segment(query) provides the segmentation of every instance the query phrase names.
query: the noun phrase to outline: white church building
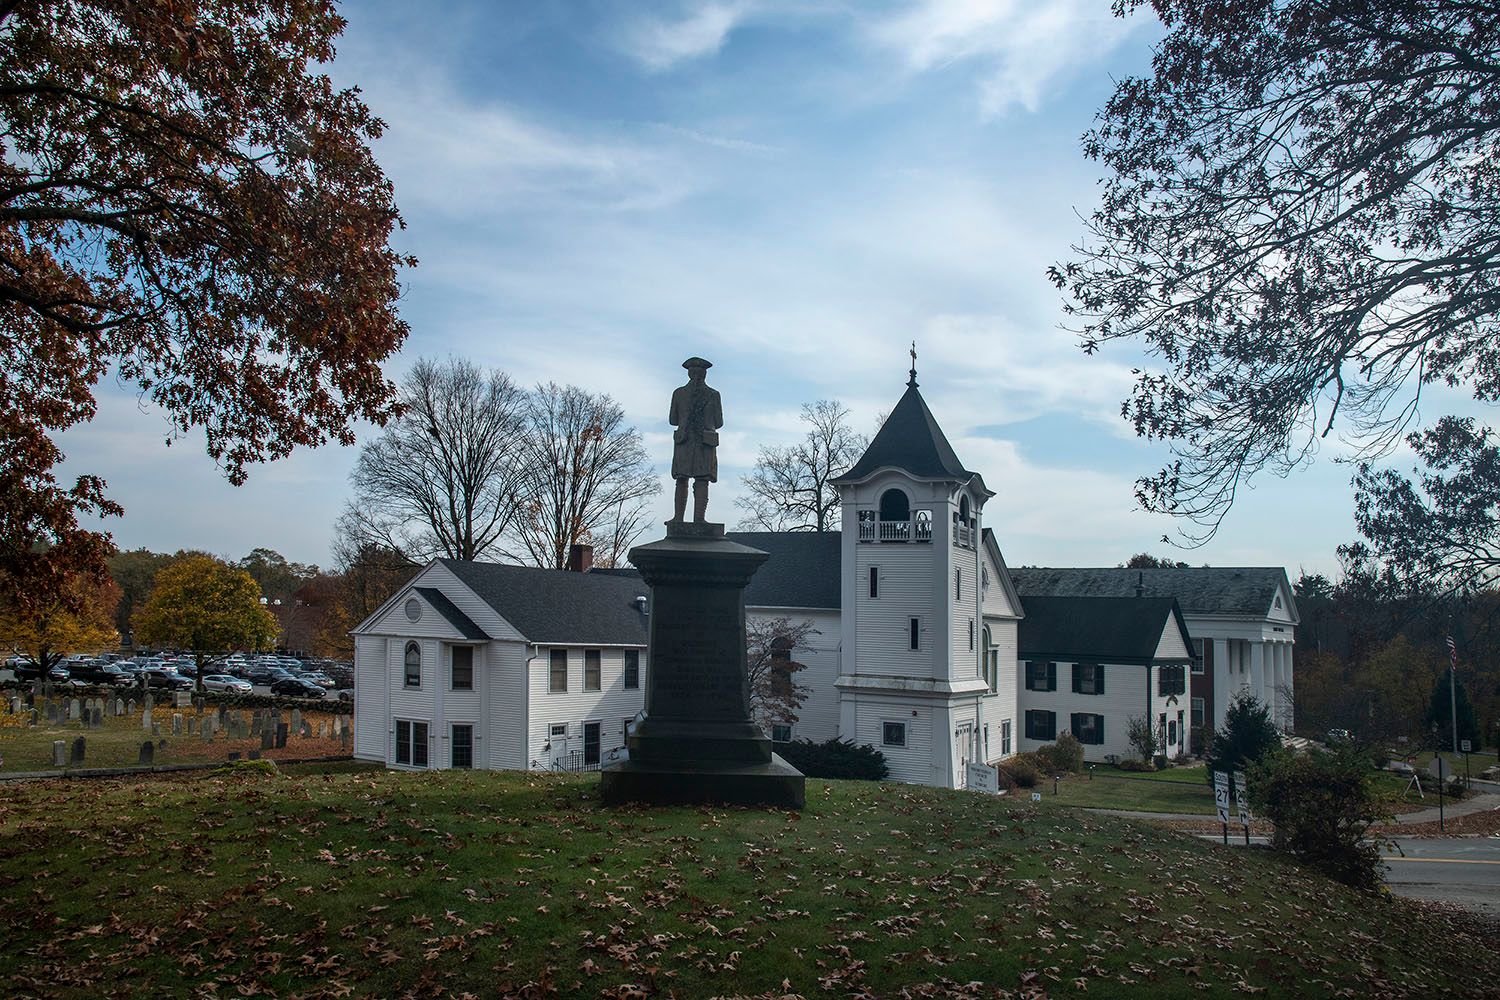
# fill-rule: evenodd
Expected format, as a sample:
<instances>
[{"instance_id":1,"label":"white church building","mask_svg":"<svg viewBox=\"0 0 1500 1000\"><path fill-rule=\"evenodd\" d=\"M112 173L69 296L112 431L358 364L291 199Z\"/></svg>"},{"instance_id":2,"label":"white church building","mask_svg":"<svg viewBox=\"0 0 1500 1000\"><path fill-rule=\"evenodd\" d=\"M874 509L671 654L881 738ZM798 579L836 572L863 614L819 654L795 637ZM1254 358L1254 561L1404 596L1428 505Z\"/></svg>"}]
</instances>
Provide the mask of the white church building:
<instances>
[{"instance_id":1,"label":"white church building","mask_svg":"<svg viewBox=\"0 0 1500 1000\"><path fill-rule=\"evenodd\" d=\"M921 395L913 372L905 392L857 463L835 481L843 501L841 532L729 532L727 538L770 553L745 592L748 616L811 623L813 630L791 657L807 667L795 676L810 692L793 726L774 728L773 740L845 738L883 751L893 780L960 788L968 761L996 762L1073 732L1092 762L1127 756L1126 726L1133 715L1150 718L1169 757L1189 750L1191 729L1221 722L1230 697L1243 687L1276 709L1276 719L1289 730L1296 607L1283 569L1009 569L982 512L992 494L979 473L964 468ZM581 546L569 572L450 560L431 562L355 630L355 756L398 768L594 768L623 747L628 722L644 708L649 590L632 570L592 569Z\"/></svg>"}]
</instances>

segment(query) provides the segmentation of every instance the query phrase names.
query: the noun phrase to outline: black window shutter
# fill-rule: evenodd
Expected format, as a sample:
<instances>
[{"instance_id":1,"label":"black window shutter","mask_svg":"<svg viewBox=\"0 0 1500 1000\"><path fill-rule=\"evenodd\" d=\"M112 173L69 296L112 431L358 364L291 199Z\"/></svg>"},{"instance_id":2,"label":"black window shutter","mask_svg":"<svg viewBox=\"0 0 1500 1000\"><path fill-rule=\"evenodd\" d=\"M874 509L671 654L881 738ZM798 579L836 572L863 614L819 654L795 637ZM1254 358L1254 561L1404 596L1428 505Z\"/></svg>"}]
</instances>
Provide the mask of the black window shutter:
<instances>
[{"instance_id":1,"label":"black window shutter","mask_svg":"<svg viewBox=\"0 0 1500 1000\"><path fill-rule=\"evenodd\" d=\"M1047 686L1046 690L1052 691L1056 691L1056 668L1057 664L1048 660L1046 669L1047 677Z\"/></svg>"},{"instance_id":2,"label":"black window shutter","mask_svg":"<svg viewBox=\"0 0 1500 1000\"><path fill-rule=\"evenodd\" d=\"M1081 690L1081 664L1075 663L1071 665L1071 689L1073 693L1079 693Z\"/></svg>"},{"instance_id":3,"label":"black window shutter","mask_svg":"<svg viewBox=\"0 0 1500 1000\"><path fill-rule=\"evenodd\" d=\"M1082 731L1082 726L1080 721L1082 717L1080 713L1073 713L1070 717L1070 729L1075 737Z\"/></svg>"},{"instance_id":4,"label":"black window shutter","mask_svg":"<svg viewBox=\"0 0 1500 1000\"><path fill-rule=\"evenodd\" d=\"M1048 729L1046 738L1052 740L1056 738L1057 728L1055 712L1047 712L1048 724Z\"/></svg>"},{"instance_id":5,"label":"black window shutter","mask_svg":"<svg viewBox=\"0 0 1500 1000\"><path fill-rule=\"evenodd\" d=\"M1095 693L1101 695L1105 693L1105 669L1103 664L1095 664Z\"/></svg>"},{"instance_id":6,"label":"black window shutter","mask_svg":"<svg viewBox=\"0 0 1500 1000\"><path fill-rule=\"evenodd\" d=\"M1104 715L1095 715L1095 738L1094 743L1102 745L1104 742Z\"/></svg>"}]
</instances>

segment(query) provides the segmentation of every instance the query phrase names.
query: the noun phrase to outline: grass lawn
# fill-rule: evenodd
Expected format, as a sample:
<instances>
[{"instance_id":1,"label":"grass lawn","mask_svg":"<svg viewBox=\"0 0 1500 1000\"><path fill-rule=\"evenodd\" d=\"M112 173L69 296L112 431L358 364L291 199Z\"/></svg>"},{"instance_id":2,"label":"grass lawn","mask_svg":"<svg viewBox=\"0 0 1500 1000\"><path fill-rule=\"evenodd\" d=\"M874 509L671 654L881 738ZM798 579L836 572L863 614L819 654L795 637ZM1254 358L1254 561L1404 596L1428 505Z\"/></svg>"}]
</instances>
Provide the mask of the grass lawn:
<instances>
[{"instance_id":1,"label":"grass lawn","mask_svg":"<svg viewBox=\"0 0 1500 1000\"><path fill-rule=\"evenodd\" d=\"M187 720L195 718L201 727L203 719L217 711L211 706L201 713L190 707L178 709L160 705L153 710L153 720L160 725L161 735L154 737L142 727L142 711L116 717L103 717L101 729L87 729L79 722L48 724L44 715L39 725L22 727L0 726L0 773L52 770L53 741L64 740L70 752L73 741L81 735L86 741L85 758L79 769L137 766L141 744L147 740L167 744L154 749L154 764L223 762L231 750L247 754L252 749L260 750L260 736L230 741L222 728L210 743L195 735L186 735ZM349 755L336 738L289 738L287 748L262 752L269 757L295 758ZM325 733L331 733L335 712L306 712L303 717L316 729L320 720L325 724ZM172 714L183 715L184 736L172 736ZM282 720L289 723L291 713L283 709ZM241 710L248 724L252 711ZM63 770L74 769L70 763Z\"/></svg>"},{"instance_id":2,"label":"grass lawn","mask_svg":"<svg viewBox=\"0 0 1500 1000\"><path fill-rule=\"evenodd\" d=\"M1075 775L1057 784L1057 794L1053 796L1053 783L1048 779L1034 790L1042 792L1046 802L1072 806L1132 810L1147 812L1180 813L1211 815L1216 811L1212 788L1205 782L1203 767L1187 767L1147 773L1122 772L1100 766L1095 769L1092 781L1087 775Z\"/></svg>"},{"instance_id":3,"label":"grass lawn","mask_svg":"<svg viewBox=\"0 0 1500 1000\"><path fill-rule=\"evenodd\" d=\"M6 913L0 996L482 996L701 997L740 994L826 996L1064 995L1182 997L1254 991L1271 996L1495 996L1500 964L1479 922L1385 895L1361 895L1295 868L1263 850L1228 849L1154 827L1016 799L885 784L809 781L805 811L601 808L596 775L350 772L45 782L0 787L0 912Z\"/></svg>"}]
</instances>

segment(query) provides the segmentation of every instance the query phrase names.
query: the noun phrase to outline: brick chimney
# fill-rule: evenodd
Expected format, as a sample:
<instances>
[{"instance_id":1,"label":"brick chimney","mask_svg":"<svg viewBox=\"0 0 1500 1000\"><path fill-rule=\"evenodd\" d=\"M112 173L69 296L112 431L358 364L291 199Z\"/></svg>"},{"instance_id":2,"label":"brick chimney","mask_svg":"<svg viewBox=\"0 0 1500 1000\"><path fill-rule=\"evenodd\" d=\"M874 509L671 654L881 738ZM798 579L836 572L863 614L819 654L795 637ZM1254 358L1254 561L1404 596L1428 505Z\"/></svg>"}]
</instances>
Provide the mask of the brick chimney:
<instances>
[{"instance_id":1,"label":"brick chimney","mask_svg":"<svg viewBox=\"0 0 1500 1000\"><path fill-rule=\"evenodd\" d=\"M587 573L593 566L593 546L588 544L574 544L570 546L567 567L570 572Z\"/></svg>"}]
</instances>

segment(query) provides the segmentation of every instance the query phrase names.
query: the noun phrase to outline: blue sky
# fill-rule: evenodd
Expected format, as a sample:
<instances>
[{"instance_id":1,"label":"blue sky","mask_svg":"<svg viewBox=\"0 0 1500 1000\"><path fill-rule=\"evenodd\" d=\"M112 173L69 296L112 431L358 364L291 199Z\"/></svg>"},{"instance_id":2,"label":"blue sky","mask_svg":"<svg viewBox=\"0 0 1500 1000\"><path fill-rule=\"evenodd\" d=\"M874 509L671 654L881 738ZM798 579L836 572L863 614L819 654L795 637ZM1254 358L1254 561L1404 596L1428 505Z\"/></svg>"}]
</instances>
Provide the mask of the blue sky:
<instances>
[{"instance_id":1,"label":"blue sky","mask_svg":"<svg viewBox=\"0 0 1500 1000\"><path fill-rule=\"evenodd\" d=\"M1165 452L1135 439L1116 414L1142 358L1114 347L1092 358L1077 350L1044 269L1066 255L1094 201L1098 167L1082 158L1077 140L1120 76L1146 72L1158 27L1147 15L1117 21L1105 1L872 3L760 0L666 3L345 3L349 25L331 73L344 85L358 85L389 129L376 148L408 225L398 244L420 258L400 307L414 334L387 370L396 377L417 357L456 354L504 369L521 382L568 381L619 399L664 471L671 457L665 405L687 355L709 357L727 414L713 518L735 520L732 500L759 447L795 439L802 402L837 397L866 431L901 395L914 339L923 393L961 456L997 493L985 511L1011 564L1112 565L1141 550L1165 553L1173 524L1135 509L1132 480L1159 467ZM296 560L327 563L330 527L346 499L355 449L325 448L255 469L246 487L229 487L203 452L201 435L162 448L167 426L126 387L102 386L100 418L64 436L68 472L100 472L128 513L109 524L121 547L199 548L234 557L266 545ZM1347 468L1322 457L1287 480L1258 476L1212 544L1180 556L1197 564L1277 564L1331 572L1334 546L1354 536Z\"/></svg>"}]
</instances>

